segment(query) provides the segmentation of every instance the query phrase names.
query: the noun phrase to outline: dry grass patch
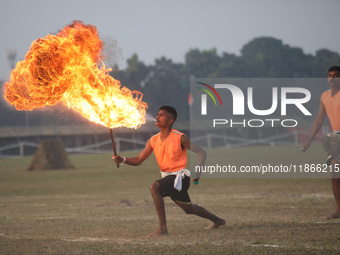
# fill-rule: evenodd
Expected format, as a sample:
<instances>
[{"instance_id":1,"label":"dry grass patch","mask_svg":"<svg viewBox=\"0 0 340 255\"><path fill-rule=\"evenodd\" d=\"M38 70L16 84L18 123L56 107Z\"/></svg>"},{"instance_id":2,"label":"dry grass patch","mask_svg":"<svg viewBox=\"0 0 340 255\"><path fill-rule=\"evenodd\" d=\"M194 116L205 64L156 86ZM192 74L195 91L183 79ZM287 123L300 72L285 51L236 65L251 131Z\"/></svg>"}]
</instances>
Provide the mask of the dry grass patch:
<instances>
[{"instance_id":1,"label":"dry grass patch","mask_svg":"<svg viewBox=\"0 0 340 255\"><path fill-rule=\"evenodd\" d=\"M335 207L329 179L202 179L198 186L192 185L190 192L192 200L226 219L227 225L216 230L203 230L209 223L205 220L184 213L167 198L166 203L166 210L170 235L152 240L144 237L157 227L158 222L152 199L149 193L149 184L160 177L153 158L148 159L141 167L122 166L118 170L113 163L110 155L71 155L70 159L76 168L72 170L59 170L35 172L25 171L32 158L16 159L0 159L0 254L275 254L340 254L340 248L340 220L324 221L323 216L329 215ZM320 152L316 150L315 155L311 153L310 158L319 157ZM209 155L219 154L215 151L210 151Z\"/></svg>"}]
</instances>

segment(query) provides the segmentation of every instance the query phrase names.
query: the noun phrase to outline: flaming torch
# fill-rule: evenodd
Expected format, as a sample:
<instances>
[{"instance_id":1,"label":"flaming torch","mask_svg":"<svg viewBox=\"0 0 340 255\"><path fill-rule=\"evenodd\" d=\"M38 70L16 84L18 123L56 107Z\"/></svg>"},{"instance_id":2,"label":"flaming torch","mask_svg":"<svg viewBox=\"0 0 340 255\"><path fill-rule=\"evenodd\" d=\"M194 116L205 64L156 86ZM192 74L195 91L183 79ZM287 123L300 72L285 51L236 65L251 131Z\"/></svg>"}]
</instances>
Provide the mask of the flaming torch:
<instances>
[{"instance_id":1,"label":"flaming torch","mask_svg":"<svg viewBox=\"0 0 340 255\"><path fill-rule=\"evenodd\" d=\"M5 83L5 99L18 110L30 110L47 106L52 106L61 102L91 121L109 128L111 136L114 154L116 154L112 130L114 128L121 127L136 128L145 123L146 103L142 101L142 92L132 91L125 87L121 87L120 82L109 75L111 69L107 69L103 61L103 44L98 35L96 26L90 25L85 25L80 21L75 21L70 25L65 27L56 35L48 35L33 42L23 61L18 62L15 68L11 71L10 81Z\"/></svg>"}]
</instances>

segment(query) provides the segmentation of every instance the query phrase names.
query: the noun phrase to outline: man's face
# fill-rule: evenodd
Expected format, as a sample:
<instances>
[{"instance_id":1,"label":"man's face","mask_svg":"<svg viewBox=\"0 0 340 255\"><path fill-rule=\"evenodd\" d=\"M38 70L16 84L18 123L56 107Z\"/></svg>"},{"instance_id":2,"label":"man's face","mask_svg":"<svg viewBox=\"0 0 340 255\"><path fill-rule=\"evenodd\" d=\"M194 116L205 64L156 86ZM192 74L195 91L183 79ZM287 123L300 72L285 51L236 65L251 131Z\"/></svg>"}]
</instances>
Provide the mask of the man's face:
<instances>
[{"instance_id":1,"label":"man's face","mask_svg":"<svg viewBox=\"0 0 340 255\"><path fill-rule=\"evenodd\" d=\"M173 123L173 119L172 121L170 114L166 111L164 110L160 110L158 113L157 117L156 115L156 120L155 125L158 127L166 127L172 124L170 123Z\"/></svg>"},{"instance_id":2,"label":"man's face","mask_svg":"<svg viewBox=\"0 0 340 255\"><path fill-rule=\"evenodd\" d=\"M340 88L340 72L338 71L330 71L328 74L328 82L331 88L333 87Z\"/></svg>"}]
</instances>

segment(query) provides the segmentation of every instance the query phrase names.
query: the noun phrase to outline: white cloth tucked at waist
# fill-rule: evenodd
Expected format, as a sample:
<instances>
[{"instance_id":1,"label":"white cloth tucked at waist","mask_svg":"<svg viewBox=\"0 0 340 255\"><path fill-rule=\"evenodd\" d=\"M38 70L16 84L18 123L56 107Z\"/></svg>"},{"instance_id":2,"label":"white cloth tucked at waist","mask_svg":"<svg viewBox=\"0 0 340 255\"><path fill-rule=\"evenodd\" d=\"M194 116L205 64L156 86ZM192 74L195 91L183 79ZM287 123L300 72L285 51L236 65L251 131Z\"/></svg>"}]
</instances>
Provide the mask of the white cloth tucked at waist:
<instances>
[{"instance_id":1,"label":"white cloth tucked at waist","mask_svg":"<svg viewBox=\"0 0 340 255\"><path fill-rule=\"evenodd\" d=\"M187 169L183 169L173 172L162 172L161 170L162 178L163 178L170 175L176 175L176 177L174 181L174 188L179 191L183 190L182 189L182 179L186 176L190 177L191 172Z\"/></svg>"}]
</instances>

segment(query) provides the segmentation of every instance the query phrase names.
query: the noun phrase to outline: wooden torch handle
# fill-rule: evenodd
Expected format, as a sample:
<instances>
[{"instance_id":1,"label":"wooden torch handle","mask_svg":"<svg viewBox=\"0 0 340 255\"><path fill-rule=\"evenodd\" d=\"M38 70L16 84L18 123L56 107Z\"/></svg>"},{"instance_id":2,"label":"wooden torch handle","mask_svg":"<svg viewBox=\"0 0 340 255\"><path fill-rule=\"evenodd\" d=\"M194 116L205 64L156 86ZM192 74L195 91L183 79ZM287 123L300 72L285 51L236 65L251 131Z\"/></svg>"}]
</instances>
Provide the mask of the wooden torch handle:
<instances>
[{"instance_id":1,"label":"wooden torch handle","mask_svg":"<svg viewBox=\"0 0 340 255\"><path fill-rule=\"evenodd\" d=\"M114 140L113 134L113 130L111 127L110 132L110 133L112 144L112 145L114 156L117 156L115 145ZM119 163L116 163L117 167L118 169L119 167Z\"/></svg>"}]
</instances>

